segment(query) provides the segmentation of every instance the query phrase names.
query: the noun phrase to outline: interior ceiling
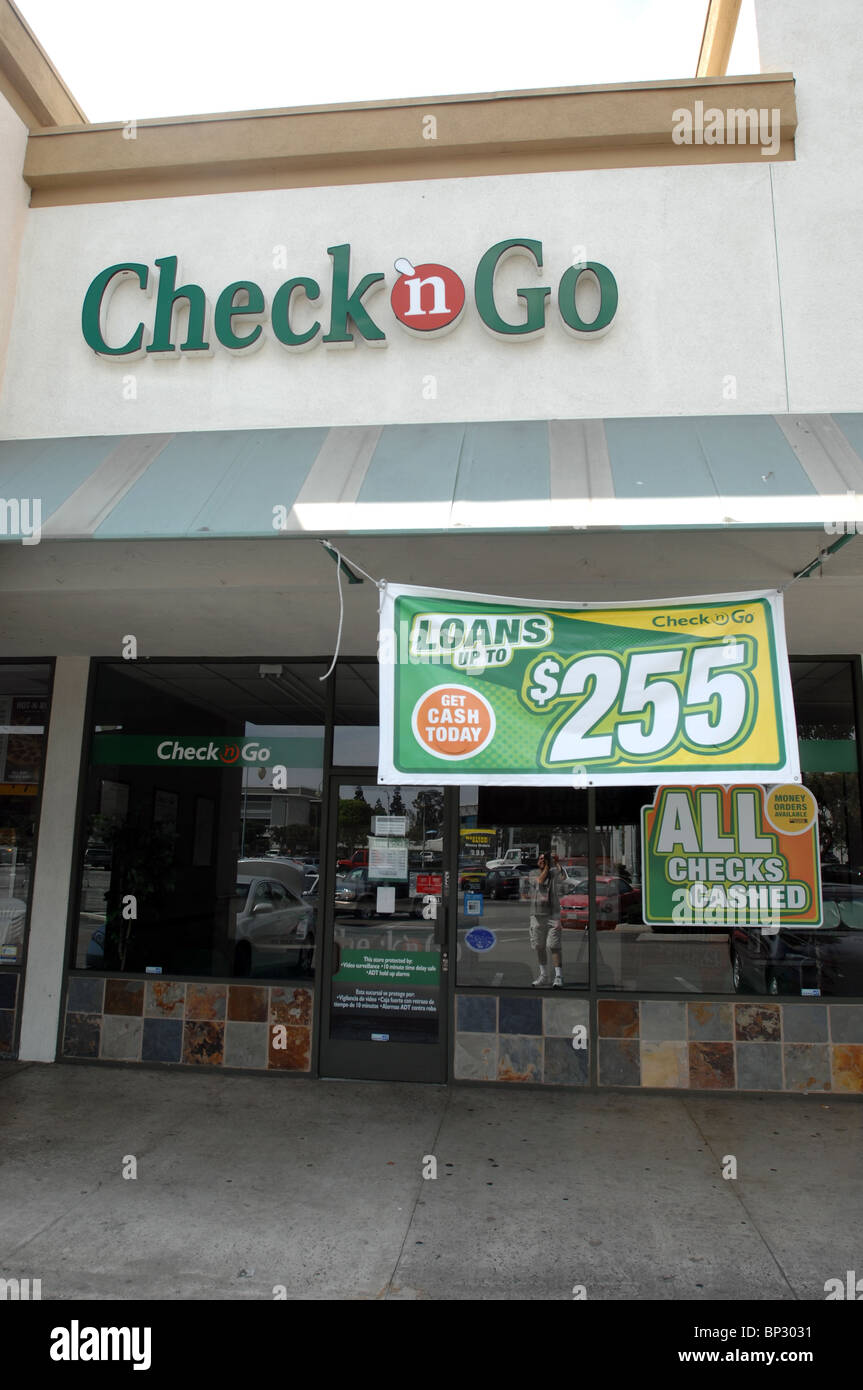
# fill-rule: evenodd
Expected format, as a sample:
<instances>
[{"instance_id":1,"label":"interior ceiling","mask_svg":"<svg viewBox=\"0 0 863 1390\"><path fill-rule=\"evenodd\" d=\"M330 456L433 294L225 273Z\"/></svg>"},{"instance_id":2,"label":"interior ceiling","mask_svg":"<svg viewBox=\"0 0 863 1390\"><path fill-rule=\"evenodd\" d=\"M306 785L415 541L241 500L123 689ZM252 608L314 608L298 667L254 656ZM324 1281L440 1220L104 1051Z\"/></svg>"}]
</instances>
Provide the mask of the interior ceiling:
<instances>
[{"instance_id":1,"label":"interior ceiling","mask_svg":"<svg viewBox=\"0 0 863 1390\"><path fill-rule=\"evenodd\" d=\"M139 656L249 657L331 656L336 639L339 615L335 565L317 540L276 536L271 540L151 542L44 542L34 547L6 545L0 548L0 656L25 658L72 653L121 657L124 638L135 635ZM835 538L815 529L693 531L500 533L355 537L339 541L346 557L376 577L426 586L550 600L616 601L675 597L782 587ZM785 595L789 652L802 656L863 652L863 541L857 539L828 560L822 574L794 583ZM378 626L377 593L369 581L356 585L343 582L344 616L341 650L347 656L374 656Z\"/></svg>"},{"instance_id":2,"label":"interior ceiling","mask_svg":"<svg viewBox=\"0 0 863 1390\"><path fill-rule=\"evenodd\" d=\"M104 692L96 712L97 721L117 714L116 691L128 702L130 680L141 687L140 700L142 704L177 700L218 717L243 721L264 726L295 722L323 722L325 715L325 688L321 679L327 668L319 663L298 664L280 663L281 671L277 674L273 663L216 664L211 662L153 664L125 661L108 668L115 678L106 677Z\"/></svg>"},{"instance_id":3,"label":"interior ceiling","mask_svg":"<svg viewBox=\"0 0 863 1390\"><path fill-rule=\"evenodd\" d=\"M0 695L26 695L31 696L46 695L50 692L51 678L51 668L47 665L0 664Z\"/></svg>"}]
</instances>

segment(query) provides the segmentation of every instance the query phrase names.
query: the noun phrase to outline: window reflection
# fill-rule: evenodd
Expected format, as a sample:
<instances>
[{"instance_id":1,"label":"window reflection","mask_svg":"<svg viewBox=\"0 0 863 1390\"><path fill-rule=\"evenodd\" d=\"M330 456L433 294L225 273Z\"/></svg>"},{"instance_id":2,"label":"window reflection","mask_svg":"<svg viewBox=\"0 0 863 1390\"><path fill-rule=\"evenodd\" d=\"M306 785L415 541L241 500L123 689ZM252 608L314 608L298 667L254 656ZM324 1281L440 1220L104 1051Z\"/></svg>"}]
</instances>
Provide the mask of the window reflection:
<instances>
[{"instance_id":1,"label":"window reflection","mask_svg":"<svg viewBox=\"0 0 863 1390\"><path fill-rule=\"evenodd\" d=\"M646 925L643 919L643 849L641 831L641 810L655 801L656 787L600 788L596 793L597 840L599 851L595 866L597 945L597 982L599 989L653 992L724 993L732 989L727 929L703 923Z\"/></svg>"},{"instance_id":2,"label":"window reflection","mask_svg":"<svg viewBox=\"0 0 863 1390\"><path fill-rule=\"evenodd\" d=\"M846 662L791 662L804 786L811 791L818 806L823 924L820 928L769 921L763 926L713 921L708 910L698 922L645 926L639 904L611 880L626 869L635 892L642 877L641 807L654 801L655 789L599 789L595 795L599 852L596 864L598 988L615 990L851 997L863 993L863 851L855 717L851 668ZM604 892L612 899L603 911Z\"/></svg>"},{"instance_id":3,"label":"window reflection","mask_svg":"<svg viewBox=\"0 0 863 1390\"><path fill-rule=\"evenodd\" d=\"M100 666L97 674L90 766L85 795L85 830L75 967L116 972L281 978L305 978L313 971L317 918L324 724L322 666L302 663L146 663Z\"/></svg>"},{"instance_id":4,"label":"window reflection","mask_svg":"<svg viewBox=\"0 0 863 1390\"><path fill-rule=\"evenodd\" d=\"M0 966L19 966L23 960L26 921L31 892L36 831L36 811L41 780L49 705L50 667L45 664L0 664Z\"/></svg>"},{"instance_id":5,"label":"window reflection","mask_svg":"<svg viewBox=\"0 0 863 1390\"><path fill-rule=\"evenodd\" d=\"M404 787L337 784L335 866L335 887L332 906L333 972L329 1011L329 1037L343 1041L400 1043L431 1043L439 1033L441 968L440 952L447 888L443 826L444 796L442 787Z\"/></svg>"},{"instance_id":6,"label":"window reflection","mask_svg":"<svg viewBox=\"0 0 863 1390\"><path fill-rule=\"evenodd\" d=\"M581 913L588 864L587 793L558 788L475 788L461 788L458 872L459 898L458 917L457 984L547 989L588 986L587 917Z\"/></svg>"}]
</instances>

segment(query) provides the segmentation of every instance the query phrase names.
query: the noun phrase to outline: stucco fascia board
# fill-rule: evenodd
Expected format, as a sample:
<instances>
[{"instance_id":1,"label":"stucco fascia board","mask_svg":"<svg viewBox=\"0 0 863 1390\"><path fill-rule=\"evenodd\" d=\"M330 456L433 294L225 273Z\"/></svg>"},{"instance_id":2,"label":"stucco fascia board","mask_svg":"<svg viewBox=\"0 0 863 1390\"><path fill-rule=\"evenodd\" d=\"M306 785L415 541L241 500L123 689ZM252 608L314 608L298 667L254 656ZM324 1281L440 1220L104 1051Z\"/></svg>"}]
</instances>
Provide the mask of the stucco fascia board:
<instances>
[{"instance_id":1,"label":"stucco fascia board","mask_svg":"<svg viewBox=\"0 0 863 1390\"><path fill-rule=\"evenodd\" d=\"M793 77L784 73L740 79L689 79L685 82L390 103L141 122L127 139L122 123L32 132L23 174L33 193L33 206L85 201L89 189L94 201L104 201L106 189L114 199L168 196L201 192L384 181L589 167L768 160L757 145L678 144L674 140L675 112L701 101L705 108L779 110L781 144L774 158L791 159L797 119ZM435 117L436 139L424 139L424 120Z\"/></svg>"}]
</instances>

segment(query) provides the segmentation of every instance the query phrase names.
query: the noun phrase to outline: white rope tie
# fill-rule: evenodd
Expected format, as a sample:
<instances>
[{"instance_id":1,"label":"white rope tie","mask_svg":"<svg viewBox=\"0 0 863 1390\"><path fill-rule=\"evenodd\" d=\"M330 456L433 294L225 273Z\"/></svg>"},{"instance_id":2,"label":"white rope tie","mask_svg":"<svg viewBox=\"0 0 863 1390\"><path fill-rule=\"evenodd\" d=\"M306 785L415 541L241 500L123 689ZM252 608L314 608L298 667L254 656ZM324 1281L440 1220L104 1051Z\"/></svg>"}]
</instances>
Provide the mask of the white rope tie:
<instances>
[{"instance_id":1,"label":"white rope tie","mask_svg":"<svg viewBox=\"0 0 863 1390\"><path fill-rule=\"evenodd\" d=\"M330 667L324 675L319 677L319 681L325 681L331 676L335 667L339 656L342 637L344 613L344 603L342 585L342 570L343 556L337 547L327 540L321 540L321 544L336 556L336 572L339 603L339 619L334 653ZM368 579L379 590L379 612L382 606L386 581L375 579L357 563L351 560L344 562Z\"/></svg>"}]
</instances>

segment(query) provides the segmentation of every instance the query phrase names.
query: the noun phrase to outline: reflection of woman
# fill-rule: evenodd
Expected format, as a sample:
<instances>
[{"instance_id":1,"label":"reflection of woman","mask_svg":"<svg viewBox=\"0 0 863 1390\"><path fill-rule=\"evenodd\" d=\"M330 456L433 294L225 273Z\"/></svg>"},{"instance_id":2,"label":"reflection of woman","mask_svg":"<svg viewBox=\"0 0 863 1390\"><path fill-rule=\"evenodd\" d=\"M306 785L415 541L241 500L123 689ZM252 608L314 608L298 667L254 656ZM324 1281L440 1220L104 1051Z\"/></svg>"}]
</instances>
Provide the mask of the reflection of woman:
<instances>
[{"instance_id":1,"label":"reflection of woman","mask_svg":"<svg viewBox=\"0 0 863 1390\"><path fill-rule=\"evenodd\" d=\"M536 952L540 969L538 977L532 982L535 987L563 987L560 914L560 897L565 876L557 857L550 863L549 856L543 853L539 855L537 872L531 878L530 944ZM548 957L550 953L554 972L553 980L548 974Z\"/></svg>"}]
</instances>

